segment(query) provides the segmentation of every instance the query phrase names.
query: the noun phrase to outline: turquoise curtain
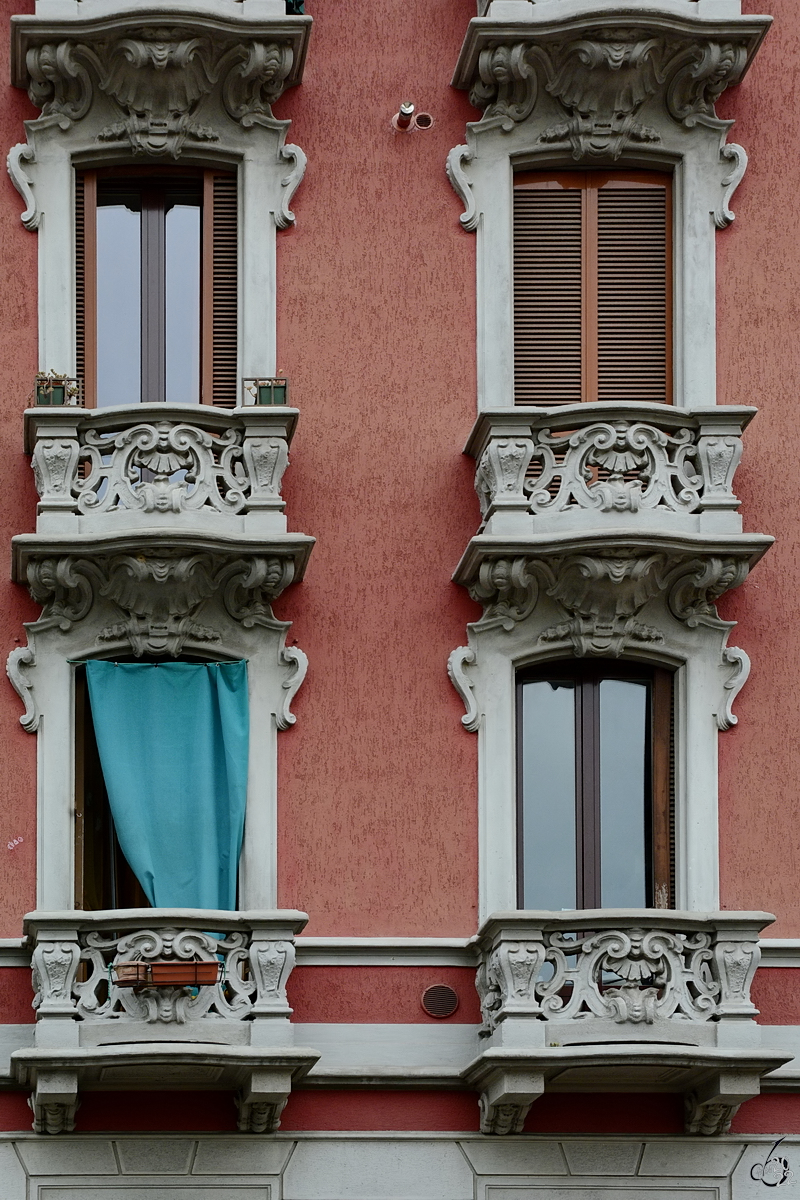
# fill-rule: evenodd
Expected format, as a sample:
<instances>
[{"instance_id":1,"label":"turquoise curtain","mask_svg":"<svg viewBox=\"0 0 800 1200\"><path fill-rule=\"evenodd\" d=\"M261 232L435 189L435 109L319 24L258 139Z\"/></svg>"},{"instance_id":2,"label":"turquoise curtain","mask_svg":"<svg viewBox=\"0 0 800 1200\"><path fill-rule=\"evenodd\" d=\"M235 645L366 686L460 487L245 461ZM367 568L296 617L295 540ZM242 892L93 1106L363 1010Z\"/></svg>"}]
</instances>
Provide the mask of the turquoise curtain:
<instances>
[{"instance_id":1,"label":"turquoise curtain","mask_svg":"<svg viewBox=\"0 0 800 1200\"><path fill-rule=\"evenodd\" d=\"M229 910L236 908L237 867L243 838L248 764L249 722L246 662L136 664L88 661L86 671L92 715L109 802L121 849L149 900L155 907L186 907Z\"/></svg>"}]
</instances>

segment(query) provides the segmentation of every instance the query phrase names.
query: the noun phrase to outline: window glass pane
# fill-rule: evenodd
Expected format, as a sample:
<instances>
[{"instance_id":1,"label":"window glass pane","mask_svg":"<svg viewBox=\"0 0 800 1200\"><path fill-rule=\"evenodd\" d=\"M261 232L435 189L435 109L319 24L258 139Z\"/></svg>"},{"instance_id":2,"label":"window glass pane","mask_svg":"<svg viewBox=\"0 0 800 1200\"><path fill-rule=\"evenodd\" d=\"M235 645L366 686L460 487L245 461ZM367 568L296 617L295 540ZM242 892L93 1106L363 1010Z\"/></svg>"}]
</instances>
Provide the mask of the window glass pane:
<instances>
[{"instance_id":1,"label":"window glass pane","mask_svg":"<svg viewBox=\"0 0 800 1200\"><path fill-rule=\"evenodd\" d=\"M199 403L200 330L200 206L176 204L166 213L166 398L168 403Z\"/></svg>"},{"instance_id":2,"label":"window glass pane","mask_svg":"<svg viewBox=\"0 0 800 1200\"><path fill-rule=\"evenodd\" d=\"M129 405L139 403L141 387L140 251L140 214L121 204L102 204L97 210L97 406Z\"/></svg>"},{"instance_id":3,"label":"window glass pane","mask_svg":"<svg viewBox=\"0 0 800 1200\"><path fill-rule=\"evenodd\" d=\"M562 910L576 907L575 751L575 685L569 680L563 682L529 681L522 685L522 793L523 889L522 904L524 908Z\"/></svg>"},{"instance_id":4,"label":"window glass pane","mask_svg":"<svg viewBox=\"0 0 800 1200\"><path fill-rule=\"evenodd\" d=\"M606 679L600 682L600 780L601 802L601 900L603 907L644 908L648 902L646 894L646 834L645 807L649 800L646 776L647 766L647 682Z\"/></svg>"}]
</instances>

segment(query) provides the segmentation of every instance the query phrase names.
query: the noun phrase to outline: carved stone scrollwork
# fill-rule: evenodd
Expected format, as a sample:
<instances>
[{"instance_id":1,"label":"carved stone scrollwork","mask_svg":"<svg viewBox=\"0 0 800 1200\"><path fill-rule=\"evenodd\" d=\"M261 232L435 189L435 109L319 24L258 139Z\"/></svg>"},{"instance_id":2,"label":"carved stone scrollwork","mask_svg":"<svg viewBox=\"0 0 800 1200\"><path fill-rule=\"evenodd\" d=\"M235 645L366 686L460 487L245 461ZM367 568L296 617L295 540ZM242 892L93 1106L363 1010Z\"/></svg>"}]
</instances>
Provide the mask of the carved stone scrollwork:
<instances>
[{"instance_id":1,"label":"carved stone scrollwork","mask_svg":"<svg viewBox=\"0 0 800 1200\"><path fill-rule=\"evenodd\" d=\"M510 131L516 123L524 120L532 111L537 100L538 84L536 73L528 59L528 47L523 43L497 45L481 51L478 62L478 78L470 92L470 102L475 106L484 110L484 120L498 119L503 129Z\"/></svg>"},{"instance_id":2,"label":"carved stone scrollwork","mask_svg":"<svg viewBox=\"0 0 800 1200\"><path fill-rule=\"evenodd\" d=\"M237 1127L240 1132L247 1133L273 1133L279 1129L281 1115L288 1102L288 1096L283 1100L259 1102L248 1101L239 1096L237 1100L238 1116Z\"/></svg>"},{"instance_id":3,"label":"carved stone scrollwork","mask_svg":"<svg viewBox=\"0 0 800 1200\"><path fill-rule=\"evenodd\" d=\"M750 987L761 956L752 913L737 929L733 915L721 915L716 925L665 917L649 928L644 911L639 919L592 928L592 915L549 917L539 925L532 916L497 920L503 927L483 942L476 979L483 1020L480 1036L491 1037L502 1022L516 1017L545 1022L578 1021L589 1037L593 1020L621 1025L648 1025L668 1021L701 1025L730 1018L753 1017L757 1011L750 1000Z\"/></svg>"},{"instance_id":4,"label":"carved stone scrollwork","mask_svg":"<svg viewBox=\"0 0 800 1200\"><path fill-rule=\"evenodd\" d=\"M619 158L629 144L660 142L660 132L640 120L640 111L653 96L662 95L665 113L688 129L702 121L715 120L714 105L724 89L740 79L750 52L746 41L699 40L696 35L669 32L653 27L609 23L584 30L579 37L568 29L559 40L550 32L523 42L498 40L480 50L470 93L471 102L484 111L483 122L497 121L506 132L532 114L543 91L559 103L565 118L541 131L539 142L569 146L574 159Z\"/></svg>"},{"instance_id":5,"label":"carved stone scrollwork","mask_svg":"<svg viewBox=\"0 0 800 1200\"><path fill-rule=\"evenodd\" d=\"M98 556L92 559L72 557L33 559L27 567L31 595L43 606L42 621L56 623L65 630L88 614L96 595L111 600L124 619L101 630L100 641L129 640L135 655L156 654L178 655L187 639L211 643L220 642L220 633L197 622L203 603L219 591L228 614L248 628L257 624L274 625L270 601L280 594L295 576L292 557L246 555L232 560L210 553L185 554L166 551L156 554Z\"/></svg>"},{"instance_id":6,"label":"carved stone scrollwork","mask_svg":"<svg viewBox=\"0 0 800 1200\"><path fill-rule=\"evenodd\" d=\"M222 97L226 110L233 119L241 122L244 127L272 119L271 106L281 95L292 66L292 49L288 45L253 43L247 46L238 47L233 53L234 65L229 67L222 87Z\"/></svg>"},{"instance_id":7,"label":"carved stone scrollwork","mask_svg":"<svg viewBox=\"0 0 800 1200\"><path fill-rule=\"evenodd\" d=\"M73 987L80 959L80 949L77 941L63 939L51 940L42 939L34 950L32 957L33 984L35 993L33 1006L38 1012L39 1017L56 1014L72 1015L74 1011Z\"/></svg>"},{"instance_id":8,"label":"carved stone scrollwork","mask_svg":"<svg viewBox=\"0 0 800 1200\"><path fill-rule=\"evenodd\" d=\"M721 624L714 602L725 592L742 584L750 568L747 558L709 556L701 560L690 554L642 553L634 549L619 548L605 552L557 556L530 555L483 560L476 581L469 586L470 596L484 605L484 615L475 627L484 630L497 626L510 631L533 612L542 591L558 603L567 619L542 631L539 642L570 642L576 656L620 656L631 643L661 644L665 637L660 630L638 620L638 613L656 596L663 595L673 616L690 627Z\"/></svg>"},{"instance_id":9,"label":"carved stone scrollwork","mask_svg":"<svg viewBox=\"0 0 800 1200\"><path fill-rule=\"evenodd\" d=\"M530 1103L523 1103L515 1104L511 1103L497 1104L492 1103L486 1095L482 1094L479 1098L480 1122L480 1133L498 1135L517 1134L523 1131L524 1124L531 1107Z\"/></svg>"},{"instance_id":10,"label":"carved stone scrollwork","mask_svg":"<svg viewBox=\"0 0 800 1200\"><path fill-rule=\"evenodd\" d=\"M726 647L723 653L723 661L733 665L733 671L724 685L725 693L723 702L716 714L718 727L722 732L738 723L738 718L732 711L733 704L749 676L751 664L750 659L746 652L737 647Z\"/></svg>"},{"instance_id":11,"label":"carved stone scrollwork","mask_svg":"<svg viewBox=\"0 0 800 1200\"><path fill-rule=\"evenodd\" d=\"M288 941L261 941L254 939L250 948L249 959L251 973L256 985L256 994L253 1010L254 1014L288 1014L290 1010L288 1004L286 993L286 981L295 963L295 951L294 944Z\"/></svg>"},{"instance_id":12,"label":"carved stone scrollwork","mask_svg":"<svg viewBox=\"0 0 800 1200\"><path fill-rule=\"evenodd\" d=\"M528 568L528 560L521 556L513 559L500 559L489 560L481 564L478 579L469 588L470 597L484 605L484 615L481 622L483 628L498 625L509 631L534 610L538 597L539 589L536 577Z\"/></svg>"},{"instance_id":13,"label":"carved stone scrollwork","mask_svg":"<svg viewBox=\"0 0 800 1200\"><path fill-rule=\"evenodd\" d=\"M711 1136L726 1134L730 1131L731 1123L739 1108L740 1104L710 1104L700 1103L695 1093L688 1093L685 1098L685 1133L698 1135Z\"/></svg>"},{"instance_id":14,"label":"carved stone scrollwork","mask_svg":"<svg viewBox=\"0 0 800 1200\"><path fill-rule=\"evenodd\" d=\"M292 70L295 52L290 42L243 41L227 31L211 38L177 23L163 26L131 26L104 40L54 42L32 47L26 53L29 97L45 120L55 120L63 129L86 116L98 91L115 101L120 117L100 130L99 141L125 143L133 153L178 158L186 141L220 141L220 129L197 120L200 104L217 88L227 116L245 127L272 122L271 104L283 93Z\"/></svg>"},{"instance_id":15,"label":"carved stone scrollwork","mask_svg":"<svg viewBox=\"0 0 800 1200\"><path fill-rule=\"evenodd\" d=\"M67 1072L47 1072L39 1075L35 1091L28 1099L28 1104L32 1111L34 1118L32 1125L34 1133L51 1135L74 1132L76 1113L80 1106L77 1093L77 1080L75 1075Z\"/></svg>"}]
</instances>

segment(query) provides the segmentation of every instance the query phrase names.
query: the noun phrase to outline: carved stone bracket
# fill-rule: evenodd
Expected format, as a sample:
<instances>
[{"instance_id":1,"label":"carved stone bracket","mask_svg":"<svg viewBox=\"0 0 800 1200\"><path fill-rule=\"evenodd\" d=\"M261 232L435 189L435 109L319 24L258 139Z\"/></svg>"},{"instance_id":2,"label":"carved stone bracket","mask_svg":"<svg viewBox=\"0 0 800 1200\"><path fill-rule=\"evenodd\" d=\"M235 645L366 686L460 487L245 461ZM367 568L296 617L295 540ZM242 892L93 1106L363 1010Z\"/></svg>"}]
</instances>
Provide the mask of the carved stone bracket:
<instances>
[{"instance_id":1,"label":"carved stone bracket","mask_svg":"<svg viewBox=\"0 0 800 1200\"><path fill-rule=\"evenodd\" d=\"M88 614L98 597L112 602L122 618L101 630L98 641L129 641L134 653L179 655L186 640L213 643L221 642L219 631L201 624L198 619L205 601L218 594L228 615L248 628L258 625L275 626L271 603L294 579L296 562L290 553L224 555L211 552L183 553L178 550L160 550L129 554L97 554L91 558L66 555L59 557L33 556L28 563L28 581L32 597L43 606L42 622L53 623L65 631Z\"/></svg>"},{"instance_id":2,"label":"carved stone bracket","mask_svg":"<svg viewBox=\"0 0 800 1200\"><path fill-rule=\"evenodd\" d=\"M40 123L57 123L63 130L84 119L100 94L112 102L117 116L99 130L98 141L123 144L134 153L178 159L186 142L215 142L220 140L219 118L232 120L246 129L256 124L274 124L271 106L287 87L299 82L307 28L304 17L278 23L272 32L259 31L258 36L225 21L177 16L165 21L163 15L144 11L141 15L87 27L76 22L75 32L68 38L61 27L48 33L40 24L21 22L15 27L15 84L26 87L32 103L41 110ZM209 96L217 101L206 111L203 104Z\"/></svg>"},{"instance_id":3,"label":"carved stone bracket","mask_svg":"<svg viewBox=\"0 0 800 1200\"><path fill-rule=\"evenodd\" d=\"M651 16L632 22L609 13L607 19L597 18L588 28L567 20L559 28L551 23L538 29L533 22L522 39L518 26L513 32L480 28L469 33L456 74L457 85L469 88L471 104L483 110L483 121L497 123L507 132L531 116L544 95L555 101L562 116L540 131L540 143L568 146L574 159L618 159L629 144L661 142L660 131L640 118L647 101L658 97L667 116L685 128L716 121L714 105L724 90L740 80L764 30L751 24L714 31Z\"/></svg>"},{"instance_id":4,"label":"carved stone bracket","mask_svg":"<svg viewBox=\"0 0 800 1200\"><path fill-rule=\"evenodd\" d=\"M485 557L480 564L476 576L468 586L471 597L484 605L484 615L474 628L484 630L499 626L508 631L532 614L542 593L554 599L564 612L565 619L540 633L539 642L567 642L577 656L620 656L631 643L662 643L662 632L638 620L638 614L651 599L662 594L672 616L691 628L701 624L721 624L714 603L724 592L741 584L749 573L749 559L734 554L698 556L690 552L648 552L622 547L605 549L599 547L591 552L553 555L540 552L507 557Z\"/></svg>"}]
</instances>

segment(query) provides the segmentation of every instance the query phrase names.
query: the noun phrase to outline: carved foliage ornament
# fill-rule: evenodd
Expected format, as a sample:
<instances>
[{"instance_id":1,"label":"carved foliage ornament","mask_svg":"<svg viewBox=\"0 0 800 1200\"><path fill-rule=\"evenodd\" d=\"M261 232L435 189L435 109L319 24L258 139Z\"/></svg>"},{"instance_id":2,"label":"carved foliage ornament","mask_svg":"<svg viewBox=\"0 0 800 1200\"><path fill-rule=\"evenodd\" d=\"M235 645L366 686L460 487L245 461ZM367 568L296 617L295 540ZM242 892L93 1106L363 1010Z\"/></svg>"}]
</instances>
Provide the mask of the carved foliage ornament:
<instances>
[{"instance_id":1,"label":"carved foliage ornament","mask_svg":"<svg viewBox=\"0 0 800 1200\"><path fill-rule=\"evenodd\" d=\"M120 119L105 127L98 136L101 141L125 143L133 153L178 158L186 141L219 141L218 131L195 120L199 103L219 85L222 102L230 118L246 127L272 121L271 104L282 94L294 60L290 44L251 41L231 44L231 38L196 36L182 28L146 27L128 31L127 36L103 42L58 42L29 48L26 56L30 99L42 112L42 119L56 121L64 130L87 114L93 102L95 88L111 98L120 110Z\"/></svg>"},{"instance_id":2,"label":"carved foliage ornament","mask_svg":"<svg viewBox=\"0 0 800 1200\"><path fill-rule=\"evenodd\" d=\"M199 623L197 617L205 601L218 594L228 615L248 628L261 624L269 627L275 623L270 604L294 578L294 562L290 556L266 555L246 555L233 559L204 552L193 554L163 552L158 555L122 554L90 559L71 556L35 559L28 566L29 585L33 598L44 607L41 621L54 624L66 631L87 615L98 596L113 602L122 619L100 631L99 641L129 641L135 655L166 654L177 656L187 640L213 643L221 641L220 633Z\"/></svg>"},{"instance_id":3,"label":"carved foliage ornament","mask_svg":"<svg viewBox=\"0 0 800 1200\"><path fill-rule=\"evenodd\" d=\"M645 553L620 549L603 553L487 559L480 566L477 579L468 587L471 597L484 605L484 614L476 628L485 629L499 626L508 631L533 612L542 589L564 609L567 620L541 633L539 641L570 641L577 656L593 655L620 656L630 642L662 642L663 634L637 621L637 614L655 595L664 594L671 614L690 627L720 622L714 602L726 591L742 584L750 568L747 559L720 556L699 558L688 553L677 558L663 553Z\"/></svg>"},{"instance_id":4,"label":"carved foliage ornament","mask_svg":"<svg viewBox=\"0 0 800 1200\"><path fill-rule=\"evenodd\" d=\"M739 81L749 54L745 42L696 42L687 37L652 33L642 28L626 27L589 29L581 36L536 45L499 42L480 51L477 78L469 94L472 103L484 111L484 121L497 120L507 132L533 112L542 89L559 103L565 119L540 133L540 142L569 146L576 160L588 157L619 158L628 143L660 141L657 131L639 122L639 112L646 100L662 90L667 113L688 129L702 120L715 119L714 104L726 87Z\"/></svg>"}]
</instances>

